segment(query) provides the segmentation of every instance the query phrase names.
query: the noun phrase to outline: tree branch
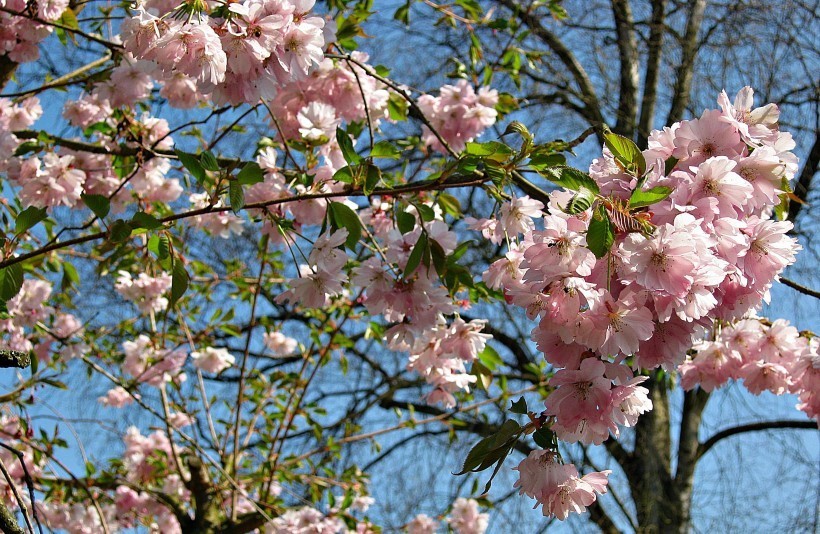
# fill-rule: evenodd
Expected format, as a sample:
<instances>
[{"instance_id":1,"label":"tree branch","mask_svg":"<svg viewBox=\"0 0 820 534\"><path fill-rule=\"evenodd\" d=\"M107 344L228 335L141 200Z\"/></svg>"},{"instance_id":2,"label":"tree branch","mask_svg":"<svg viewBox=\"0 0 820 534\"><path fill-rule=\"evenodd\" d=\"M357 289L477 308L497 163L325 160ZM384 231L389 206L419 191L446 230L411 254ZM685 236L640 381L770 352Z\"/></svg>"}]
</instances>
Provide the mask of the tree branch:
<instances>
[{"instance_id":1,"label":"tree branch","mask_svg":"<svg viewBox=\"0 0 820 534\"><path fill-rule=\"evenodd\" d=\"M620 83L616 125L614 131L619 134L632 138L634 133L636 116L638 83L638 53L631 7L629 0L611 0L611 5L616 27L620 69L619 73Z\"/></svg>"},{"instance_id":2,"label":"tree branch","mask_svg":"<svg viewBox=\"0 0 820 534\"><path fill-rule=\"evenodd\" d=\"M820 164L820 130L816 129L814 143L797 180L794 185L794 194L799 198L805 202L811 189L812 180L818 171L818 164ZM790 202L789 207L788 220L795 222L803 207L803 204L799 202Z\"/></svg>"},{"instance_id":3,"label":"tree branch","mask_svg":"<svg viewBox=\"0 0 820 534\"><path fill-rule=\"evenodd\" d=\"M584 114L590 124L600 124L605 122L602 112L602 108L594 87L587 73L574 55L557 36L540 23L540 17L531 13L513 0L499 0L500 4L508 8L531 30L532 34L540 39L547 47L551 49L570 72L581 93L581 97L585 103ZM602 131L597 132L600 143L603 143Z\"/></svg>"},{"instance_id":4,"label":"tree branch","mask_svg":"<svg viewBox=\"0 0 820 534\"><path fill-rule=\"evenodd\" d=\"M689 102L695 61L699 44L698 37L704 14L706 0L694 0L691 4L685 32L681 46L681 62L678 68L673 93L673 102L667 120L667 126L681 120L684 111Z\"/></svg>"},{"instance_id":5,"label":"tree branch","mask_svg":"<svg viewBox=\"0 0 820 534\"><path fill-rule=\"evenodd\" d=\"M747 424L723 430L714 435L698 446L696 458L698 459L708 452L712 447L720 441L726 438L743 433L774 429L812 429L817 430L818 424L814 421L773 421Z\"/></svg>"},{"instance_id":6,"label":"tree branch","mask_svg":"<svg viewBox=\"0 0 820 534\"><path fill-rule=\"evenodd\" d=\"M641 105L640 116L637 129L638 146L645 149L649 133L652 128L654 120L661 60L663 52L663 41L665 25L664 20L666 8L666 0L653 0L648 43L648 49L644 82L644 90Z\"/></svg>"},{"instance_id":7,"label":"tree branch","mask_svg":"<svg viewBox=\"0 0 820 534\"><path fill-rule=\"evenodd\" d=\"M816 298L820 299L820 291L815 290L797 283L788 278L780 277L780 282L789 287L803 294Z\"/></svg>"}]
</instances>

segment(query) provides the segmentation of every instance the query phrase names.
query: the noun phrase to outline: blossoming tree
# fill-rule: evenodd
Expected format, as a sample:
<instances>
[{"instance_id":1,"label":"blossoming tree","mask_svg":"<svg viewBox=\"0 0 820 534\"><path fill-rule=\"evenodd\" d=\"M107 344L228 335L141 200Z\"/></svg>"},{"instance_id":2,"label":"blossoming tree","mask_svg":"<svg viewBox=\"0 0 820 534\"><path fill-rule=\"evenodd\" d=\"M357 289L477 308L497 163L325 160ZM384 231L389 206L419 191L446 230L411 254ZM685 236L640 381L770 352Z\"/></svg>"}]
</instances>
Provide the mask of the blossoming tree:
<instances>
[{"instance_id":1,"label":"blossoming tree","mask_svg":"<svg viewBox=\"0 0 820 534\"><path fill-rule=\"evenodd\" d=\"M22 371L9 374L2 425L0 526L7 531L113 532L138 526L156 532L379 532L366 472L344 456L352 445L431 424L464 430L465 418L489 405L504 406L506 421L474 430L483 436L462 460L461 474L502 469L511 451L524 451L514 489L559 521L592 508L608 488L609 469L587 469L564 458L564 444L608 445L630 477L643 459L618 445L617 437L652 412L660 382L674 381L696 401L733 379L753 393L795 394L809 419L820 414L818 339L784 321L759 317L761 302L800 249L787 218L798 163L791 134L780 126L777 104L755 104L752 88L716 95L716 108L648 133L640 148L618 123L615 134L602 124L573 142L536 138L524 123L504 118L516 105L515 97L464 77L424 95L356 48L373 3L332 1L316 9L311 0L153 1L95 8L63 2L7 2L1 7L4 95L0 103L0 164L6 196L0 278L4 359ZM140 423L111 433L118 441L107 458L88 459L82 445L102 439L93 431L79 437L79 457L63 437L72 425L41 426L37 415L81 381L105 392L83 401L137 417ZM403 526L409 532L483 532L488 526L487 499L458 498L436 517L420 514ZM488 324L486 309L520 308L539 357L531 361L501 325ZM44 46L64 46L81 65L46 77L37 58ZM476 21L474 2L455 2L464 15L428 2L442 20L504 30L490 14ZM569 167L565 156L594 132L603 152L586 170ZM369 417L376 408L408 407L394 394L417 390L418 410L386 425ZM349 405L334 400L332 386L355 381ZM499 341L517 360L510 363L492 347ZM563 17L561 2L549 2L547 12ZM489 263L475 253L490 246L495 252ZM808 429L817 423L802 419L791 425ZM502 136L480 135L499 124ZM410 1L395 14L406 21ZM708 443L686 454L705 454Z\"/></svg>"}]
</instances>

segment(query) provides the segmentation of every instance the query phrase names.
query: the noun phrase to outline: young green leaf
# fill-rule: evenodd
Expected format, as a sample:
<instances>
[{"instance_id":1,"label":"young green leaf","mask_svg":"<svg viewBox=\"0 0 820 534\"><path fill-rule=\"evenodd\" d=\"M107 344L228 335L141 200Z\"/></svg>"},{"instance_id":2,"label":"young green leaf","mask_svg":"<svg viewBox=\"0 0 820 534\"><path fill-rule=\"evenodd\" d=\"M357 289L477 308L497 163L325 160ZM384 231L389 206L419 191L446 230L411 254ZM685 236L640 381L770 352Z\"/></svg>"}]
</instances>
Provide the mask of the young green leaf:
<instances>
[{"instance_id":1,"label":"young green leaf","mask_svg":"<svg viewBox=\"0 0 820 534\"><path fill-rule=\"evenodd\" d=\"M18 214L15 221L15 234L22 234L36 225L47 217L47 211L45 208L41 208L30 206Z\"/></svg>"},{"instance_id":2,"label":"young green leaf","mask_svg":"<svg viewBox=\"0 0 820 534\"><path fill-rule=\"evenodd\" d=\"M125 241L130 238L133 229L129 223L121 219L118 219L113 222L109 228L109 240L115 243L120 243Z\"/></svg>"},{"instance_id":3,"label":"young green leaf","mask_svg":"<svg viewBox=\"0 0 820 534\"><path fill-rule=\"evenodd\" d=\"M5 303L13 298L20 290L22 286L24 278L23 271L21 263L17 263L8 266L0 270L0 301Z\"/></svg>"},{"instance_id":4,"label":"young green leaf","mask_svg":"<svg viewBox=\"0 0 820 534\"><path fill-rule=\"evenodd\" d=\"M242 185L252 185L264 181L264 172L258 164L258 163L252 161L245 164L236 176L236 181Z\"/></svg>"},{"instance_id":5,"label":"young green leaf","mask_svg":"<svg viewBox=\"0 0 820 534\"><path fill-rule=\"evenodd\" d=\"M180 162L183 166L198 182L202 183L207 179L206 171L195 154L185 152L178 150L174 150Z\"/></svg>"},{"instance_id":6,"label":"young green leaf","mask_svg":"<svg viewBox=\"0 0 820 534\"><path fill-rule=\"evenodd\" d=\"M403 234L407 234L415 228L416 222L416 217L410 213L402 211L396 214L397 224L399 231Z\"/></svg>"},{"instance_id":7,"label":"young green leaf","mask_svg":"<svg viewBox=\"0 0 820 534\"><path fill-rule=\"evenodd\" d=\"M86 205L98 218L103 219L110 212L110 201L106 196L93 194L82 194L81 198Z\"/></svg>"},{"instance_id":8,"label":"young green leaf","mask_svg":"<svg viewBox=\"0 0 820 534\"><path fill-rule=\"evenodd\" d=\"M388 141L383 140L376 143L371 151L370 156L374 158L400 159L401 153L398 148Z\"/></svg>"},{"instance_id":9,"label":"young green leaf","mask_svg":"<svg viewBox=\"0 0 820 534\"><path fill-rule=\"evenodd\" d=\"M200 155L199 160L202 166L205 170L212 171L219 171L220 167L217 159L213 153L209 151L205 151Z\"/></svg>"},{"instance_id":10,"label":"young green leaf","mask_svg":"<svg viewBox=\"0 0 820 534\"><path fill-rule=\"evenodd\" d=\"M372 164L368 164L366 168L365 178L363 190L366 195L370 195L376 188L381 180L382 176L380 168Z\"/></svg>"},{"instance_id":11,"label":"young green leaf","mask_svg":"<svg viewBox=\"0 0 820 534\"><path fill-rule=\"evenodd\" d=\"M541 176L566 189L574 191L579 191L582 189L586 189L595 193L599 193L599 188L596 182L587 174L577 169L567 166L559 166L547 167L538 171Z\"/></svg>"},{"instance_id":12,"label":"young green leaf","mask_svg":"<svg viewBox=\"0 0 820 534\"><path fill-rule=\"evenodd\" d=\"M510 408L510 412L518 414L525 415L528 413L528 407L526 402L523 396L516 401L513 401Z\"/></svg>"},{"instance_id":13,"label":"young green leaf","mask_svg":"<svg viewBox=\"0 0 820 534\"><path fill-rule=\"evenodd\" d=\"M169 300L168 309L172 308L184 294L187 290L189 286L189 276L181 260L178 260L173 263L171 292Z\"/></svg>"},{"instance_id":14,"label":"young green leaf","mask_svg":"<svg viewBox=\"0 0 820 534\"><path fill-rule=\"evenodd\" d=\"M628 172L634 176L642 176L646 170L646 162L644 157L637 145L630 139L607 130L604 135L605 144L615 158L624 168Z\"/></svg>"},{"instance_id":15,"label":"young green leaf","mask_svg":"<svg viewBox=\"0 0 820 534\"><path fill-rule=\"evenodd\" d=\"M411 251L404 271L403 276L405 279L412 275L421 262L423 256L428 246L428 237L426 232L422 232L416 244Z\"/></svg>"},{"instance_id":16,"label":"young green leaf","mask_svg":"<svg viewBox=\"0 0 820 534\"><path fill-rule=\"evenodd\" d=\"M351 139L347 132L341 128L337 128L336 133L336 138L345 160L350 164L357 164L361 162L362 158L356 153Z\"/></svg>"},{"instance_id":17,"label":"young green leaf","mask_svg":"<svg viewBox=\"0 0 820 534\"><path fill-rule=\"evenodd\" d=\"M360 219L356 212L345 204L338 202L331 202L329 207L332 225L337 228L345 228L348 232L348 236L346 241L346 245L350 250L354 249L361 237L363 227Z\"/></svg>"},{"instance_id":18,"label":"young green leaf","mask_svg":"<svg viewBox=\"0 0 820 534\"><path fill-rule=\"evenodd\" d=\"M588 247L593 253L599 259L607 255L614 241L614 233L612 224L606 211L603 207L600 207L590 222L586 237Z\"/></svg>"},{"instance_id":19,"label":"young green leaf","mask_svg":"<svg viewBox=\"0 0 820 534\"><path fill-rule=\"evenodd\" d=\"M672 190L671 188L663 186L659 186L643 191L637 188L630 197L629 202L629 208L637 208L649 206L665 199L671 194Z\"/></svg>"},{"instance_id":20,"label":"young green leaf","mask_svg":"<svg viewBox=\"0 0 820 534\"><path fill-rule=\"evenodd\" d=\"M235 180L231 180L229 183L229 198L231 210L235 213L237 213L245 206L245 198L242 185Z\"/></svg>"},{"instance_id":21,"label":"young green leaf","mask_svg":"<svg viewBox=\"0 0 820 534\"><path fill-rule=\"evenodd\" d=\"M135 213L130 222L132 228L144 228L150 230L154 230L162 227L162 223L153 216L144 212Z\"/></svg>"}]
</instances>

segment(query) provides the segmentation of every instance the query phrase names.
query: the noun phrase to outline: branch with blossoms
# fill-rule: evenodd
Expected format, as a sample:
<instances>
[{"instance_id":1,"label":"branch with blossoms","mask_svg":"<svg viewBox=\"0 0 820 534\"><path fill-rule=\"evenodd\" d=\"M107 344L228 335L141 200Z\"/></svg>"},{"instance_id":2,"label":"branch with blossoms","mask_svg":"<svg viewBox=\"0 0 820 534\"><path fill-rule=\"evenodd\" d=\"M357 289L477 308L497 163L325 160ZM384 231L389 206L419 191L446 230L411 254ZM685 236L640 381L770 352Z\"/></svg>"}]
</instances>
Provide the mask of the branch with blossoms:
<instances>
[{"instance_id":1,"label":"branch with blossoms","mask_svg":"<svg viewBox=\"0 0 820 534\"><path fill-rule=\"evenodd\" d=\"M0 258L3 348L32 355L34 389L23 383L9 395L18 413L2 418L0 430L17 447L45 500L16 505L36 509L51 529L104 531L142 526L160 532L291 532L306 525L325 531L373 532L367 474L352 465L331 477L318 460L342 459L343 446L409 431L416 425L464 423L457 415L505 404L510 392L490 393L494 380L529 381L503 423L473 428L485 436L467 456L461 472L499 471L511 450L526 452L515 487L561 521L591 505L607 490L608 470L583 473L560 455L559 443L602 443L652 408L643 374L659 367L679 374L683 389L713 390L734 378L753 392L796 393L802 410L817 417L816 340L781 321L763 322L753 312L798 249L783 220L795 167L790 136L778 129L776 107L752 108L750 88L703 116L651 134L647 151L608 130L587 130L577 141L540 143L521 122L511 122L498 140L476 141L513 107L505 95L462 79L431 94L416 94L347 46L369 12L367 5L341 11L335 22L311 12L312 2L259 0L221 4L152 0L127 10L110 58L87 62L82 94L68 94L61 109L69 133L58 135L34 125L44 114L38 98L79 80L84 68L66 74L63 81L16 88L17 100L0 100L0 167L12 197L2 208L9 221ZM39 404L41 388L67 387L55 377L77 366L105 385L104 408L148 414L156 427L130 427L120 436L123 452L104 466L84 461L85 475L75 475L55 453L66 445L58 430L36 434L26 413ZM36 43L55 30L106 45L60 1L1 9L11 28L2 57L16 63L36 59ZM503 301L539 321L531 335L544 363L515 353L523 368L512 374L491 344L515 342L469 305ZM366 416L372 407L396 407L395 392L417 389L436 415L375 428ZM484 532L488 522L477 500L455 500L447 521L456 532ZM606 142L603 155L587 172L567 166L565 154L594 132ZM347 373L378 387L342 410L324 388L351 380ZM463 222L505 253L488 266L469 258L475 244L461 238ZM210 109L172 129L174 115L152 116L155 101L179 110ZM91 286L111 289L109 299L88 305L81 294ZM420 514L406 529L429 533L436 520ZM397 123L410 120L414 135L386 135ZM270 134L250 143L240 130L248 125ZM3 491L13 491L23 478L12 470ZM537 395L545 409L528 408ZM404 354L398 364L382 354ZM468 12L462 21L482 21Z\"/></svg>"}]
</instances>

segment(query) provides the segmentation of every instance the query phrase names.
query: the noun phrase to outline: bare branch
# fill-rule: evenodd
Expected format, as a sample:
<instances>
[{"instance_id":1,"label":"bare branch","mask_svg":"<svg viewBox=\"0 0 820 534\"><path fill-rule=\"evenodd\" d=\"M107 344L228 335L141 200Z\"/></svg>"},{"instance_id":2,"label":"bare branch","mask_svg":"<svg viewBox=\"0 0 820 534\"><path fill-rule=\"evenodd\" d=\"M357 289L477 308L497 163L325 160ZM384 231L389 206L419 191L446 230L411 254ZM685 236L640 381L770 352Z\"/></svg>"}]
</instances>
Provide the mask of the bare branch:
<instances>
[{"instance_id":1,"label":"bare branch","mask_svg":"<svg viewBox=\"0 0 820 534\"><path fill-rule=\"evenodd\" d=\"M753 423L730 428L717 433L698 446L697 455L698 459L708 452L712 447L725 438L744 433L774 429L809 429L818 430L818 424L814 421L768 421L770 422Z\"/></svg>"},{"instance_id":2,"label":"bare branch","mask_svg":"<svg viewBox=\"0 0 820 534\"><path fill-rule=\"evenodd\" d=\"M667 125L680 121L684 111L689 102L694 68L699 43L698 36L703 19L706 0L694 0L691 4L684 37L681 44L682 50L681 62L678 68L673 93L673 100L671 109L667 118Z\"/></svg>"},{"instance_id":3,"label":"bare branch","mask_svg":"<svg viewBox=\"0 0 820 534\"><path fill-rule=\"evenodd\" d=\"M638 52L631 6L629 0L611 0L612 10L616 26L620 68L619 75L620 80L619 101L617 112L617 119L614 131L631 139L634 133L637 107L637 96L639 79L638 72Z\"/></svg>"}]
</instances>

